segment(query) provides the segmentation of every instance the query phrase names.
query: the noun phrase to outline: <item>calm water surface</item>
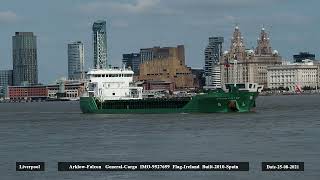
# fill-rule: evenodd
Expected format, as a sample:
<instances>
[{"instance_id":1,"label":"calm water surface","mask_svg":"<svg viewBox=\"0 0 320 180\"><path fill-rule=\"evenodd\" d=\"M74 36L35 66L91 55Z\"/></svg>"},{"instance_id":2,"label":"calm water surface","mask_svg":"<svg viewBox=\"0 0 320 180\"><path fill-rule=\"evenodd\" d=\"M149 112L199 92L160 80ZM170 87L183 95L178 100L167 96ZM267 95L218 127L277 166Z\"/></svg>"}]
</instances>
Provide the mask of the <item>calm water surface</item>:
<instances>
[{"instance_id":1,"label":"calm water surface","mask_svg":"<svg viewBox=\"0 0 320 180\"><path fill-rule=\"evenodd\" d=\"M251 113L211 114L172 114L150 115L89 115L80 113L78 102L54 102L10 104L0 104L0 168L1 180L23 180L40 179L61 180L68 179L87 180L95 179L99 180L110 179L140 180L163 179L212 179L235 180L281 180L316 180L320 179L320 110L320 96L313 96L274 96L258 98L256 112ZM57 161L250 161L250 172L57 172ZM305 172L261 172L261 161L305 161ZM15 172L15 161L46 161L46 172Z\"/></svg>"}]
</instances>

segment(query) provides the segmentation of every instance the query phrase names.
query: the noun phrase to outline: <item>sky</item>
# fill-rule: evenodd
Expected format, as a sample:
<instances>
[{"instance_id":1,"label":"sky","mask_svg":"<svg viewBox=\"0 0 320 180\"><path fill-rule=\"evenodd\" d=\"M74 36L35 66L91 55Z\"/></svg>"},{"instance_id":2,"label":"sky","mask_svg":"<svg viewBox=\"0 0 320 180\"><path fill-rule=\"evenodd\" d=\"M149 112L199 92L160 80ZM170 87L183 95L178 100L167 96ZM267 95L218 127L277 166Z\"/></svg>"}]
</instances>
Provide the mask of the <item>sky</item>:
<instances>
[{"instance_id":1,"label":"sky","mask_svg":"<svg viewBox=\"0 0 320 180\"><path fill-rule=\"evenodd\" d=\"M238 24L247 48L254 48L262 26L270 33L272 48L278 50L285 60L292 60L292 55L302 51L308 51L315 54L319 60L320 25L318 9L320 5L320 1L314 0L303 1L299 0L26 0L1 0L0 11L0 69L12 69L12 37L15 32L34 32L37 37L39 82L44 83L53 83L57 79L67 76L67 44L74 41L83 41L85 45L85 54L86 68L91 68L93 63L92 30L92 25L95 20L106 20L108 37L108 63L117 66L121 65L122 54L127 53L138 52L142 48L157 46L175 46L179 44L185 44L186 64L193 68L202 68L204 63L204 49L208 42L208 36L221 36L225 37L224 50L229 50L230 41L235 25Z\"/></svg>"}]
</instances>

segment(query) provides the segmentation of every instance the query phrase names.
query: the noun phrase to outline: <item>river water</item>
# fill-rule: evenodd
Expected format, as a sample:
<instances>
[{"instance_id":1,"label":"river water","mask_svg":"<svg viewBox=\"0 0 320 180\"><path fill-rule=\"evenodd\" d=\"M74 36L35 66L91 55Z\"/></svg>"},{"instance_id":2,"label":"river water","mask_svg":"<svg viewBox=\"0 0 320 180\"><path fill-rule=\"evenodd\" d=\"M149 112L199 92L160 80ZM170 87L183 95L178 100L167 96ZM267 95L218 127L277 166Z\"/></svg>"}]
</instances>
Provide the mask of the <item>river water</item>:
<instances>
[{"instance_id":1,"label":"river water","mask_svg":"<svg viewBox=\"0 0 320 180\"><path fill-rule=\"evenodd\" d=\"M190 114L124 115L90 114L81 114L78 102L0 103L0 172L2 180L16 180L47 179L54 180L75 179L79 180L104 179L128 180L177 179L189 179L258 180L293 180L297 179L316 180L320 179L320 96L307 95L305 96L262 96L257 99L257 107L255 112L247 113ZM251 169L247 172L59 172L56 164L61 161L214 161L248 161ZM261 172L261 165L262 161L300 161L305 162L305 172ZM42 161L46 163L46 170L42 172L15 172L15 161Z\"/></svg>"}]
</instances>

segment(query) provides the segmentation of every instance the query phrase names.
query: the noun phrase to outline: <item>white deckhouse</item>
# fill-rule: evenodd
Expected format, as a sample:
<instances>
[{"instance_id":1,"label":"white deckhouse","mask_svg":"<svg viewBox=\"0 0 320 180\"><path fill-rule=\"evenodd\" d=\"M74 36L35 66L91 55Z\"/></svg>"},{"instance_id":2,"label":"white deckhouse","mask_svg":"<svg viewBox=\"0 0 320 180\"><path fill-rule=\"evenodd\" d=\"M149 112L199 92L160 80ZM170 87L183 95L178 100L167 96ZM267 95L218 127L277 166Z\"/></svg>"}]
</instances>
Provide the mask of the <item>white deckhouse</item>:
<instances>
[{"instance_id":1,"label":"white deckhouse","mask_svg":"<svg viewBox=\"0 0 320 180\"><path fill-rule=\"evenodd\" d=\"M90 70L87 74L89 79L88 78L87 92L88 92L87 96L96 97L102 101L107 100L115 100L138 99L142 99L142 87L133 86L133 76L134 72L130 69L122 68L109 68L107 69L94 69Z\"/></svg>"}]
</instances>

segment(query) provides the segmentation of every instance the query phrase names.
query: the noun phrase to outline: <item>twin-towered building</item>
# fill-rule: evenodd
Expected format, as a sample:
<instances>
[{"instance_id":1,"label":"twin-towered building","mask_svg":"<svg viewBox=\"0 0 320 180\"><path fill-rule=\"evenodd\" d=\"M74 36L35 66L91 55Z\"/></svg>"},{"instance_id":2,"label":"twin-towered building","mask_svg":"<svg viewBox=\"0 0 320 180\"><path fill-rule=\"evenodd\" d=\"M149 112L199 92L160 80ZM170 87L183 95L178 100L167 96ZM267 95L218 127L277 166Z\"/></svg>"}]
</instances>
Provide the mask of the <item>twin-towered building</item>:
<instances>
[{"instance_id":1,"label":"twin-towered building","mask_svg":"<svg viewBox=\"0 0 320 180\"><path fill-rule=\"evenodd\" d=\"M270 39L264 28L261 29L260 35L257 41L257 47L254 49L246 49L245 47L244 40L238 27L235 27L229 51L225 51L220 60L221 74L221 83L233 83L254 82L264 86L265 89L285 89L293 91L297 88L308 88L313 89L319 87L320 67L319 63L315 61L315 55L305 52L293 56L295 63L291 63L285 64L282 59L277 50L272 50Z\"/></svg>"},{"instance_id":2,"label":"twin-towered building","mask_svg":"<svg viewBox=\"0 0 320 180\"><path fill-rule=\"evenodd\" d=\"M220 59L221 75L221 83L236 83L253 82L257 83L266 87L268 86L267 68L268 66L281 65L282 63L282 59L277 50L272 50L269 37L267 33L263 27L261 30L260 35L257 41L257 47L254 49L246 49L245 46L244 39L241 34L240 30L238 26L236 26L232 37L229 51L225 51L223 55Z\"/></svg>"}]
</instances>

